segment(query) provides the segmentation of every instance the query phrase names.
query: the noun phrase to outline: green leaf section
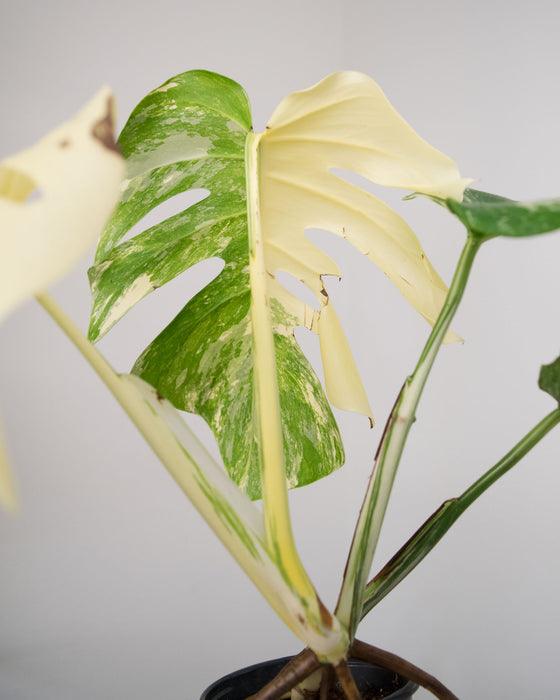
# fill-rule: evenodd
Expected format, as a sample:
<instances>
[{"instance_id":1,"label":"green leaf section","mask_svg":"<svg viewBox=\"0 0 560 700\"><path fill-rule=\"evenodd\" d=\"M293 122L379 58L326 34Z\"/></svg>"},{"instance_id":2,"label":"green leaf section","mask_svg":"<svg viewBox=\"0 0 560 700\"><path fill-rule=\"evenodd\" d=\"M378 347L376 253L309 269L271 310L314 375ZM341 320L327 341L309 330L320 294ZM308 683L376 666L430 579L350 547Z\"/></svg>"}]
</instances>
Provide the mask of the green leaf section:
<instances>
[{"instance_id":1,"label":"green leaf section","mask_svg":"<svg viewBox=\"0 0 560 700\"><path fill-rule=\"evenodd\" d=\"M241 86L225 77L205 71L191 71L172 78L141 101L131 115L118 141L127 162L128 181L120 202L99 243L95 263L89 273L93 300L89 339L96 342L142 298L197 263L214 256L226 263L219 276L196 295L142 354L132 369L178 408L200 414L212 428L225 464L233 480L253 499L261 497L255 426L253 422L253 365L248 265L247 192L245 173L245 144L251 123L250 105ZM274 301L275 345L289 487L311 483L342 465L344 457L340 434L320 383L292 335L296 320ZM209 191L205 199L127 240L123 240L133 226L158 205L177 194L194 189Z\"/></svg>"},{"instance_id":2,"label":"green leaf section","mask_svg":"<svg viewBox=\"0 0 560 700\"><path fill-rule=\"evenodd\" d=\"M513 237L525 237L550 232L560 228L560 198L530 202L520 202L473 189L466 189L462 202L451 199L445 200L445 206L460 219L470 232L486 238L490 238L498 236Z\"/></svg>"},{"instance_id":3,"label":"green leaf section","mask_svg":"<svg viewBox=\"0 0 560 700\"><path fill-rule=\"evenodd\" d=\"M539 387L554 398L560 403L560 355L555 361L547 365L542 365L539 378Z\"/></svg>"}]
</instances>

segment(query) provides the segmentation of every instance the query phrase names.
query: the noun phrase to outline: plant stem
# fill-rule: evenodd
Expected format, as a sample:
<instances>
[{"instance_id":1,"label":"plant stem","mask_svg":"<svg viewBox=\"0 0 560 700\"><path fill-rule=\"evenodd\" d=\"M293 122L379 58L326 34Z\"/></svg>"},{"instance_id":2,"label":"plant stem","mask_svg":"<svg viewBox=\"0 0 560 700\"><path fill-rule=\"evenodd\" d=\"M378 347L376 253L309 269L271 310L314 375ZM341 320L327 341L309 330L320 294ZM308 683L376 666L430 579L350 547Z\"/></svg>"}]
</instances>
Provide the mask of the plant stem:
<instances>
[{"instance_id":1,"label":"plant stem","mask_svg":"<svg viewBox=\"0 0 560 700\"><path fill-rule=\"evenodd\" d=\"M362 618L374 607L419 564L443 537L461 515L493 484L514 466L560 422L560 408L557 408L545 417L516 444L507 454L457 498L451 499L440 506L367 585L362 612Z\"/></svg>"},{"instance_id":2,"label":"plant stem","mask_svg":"<svg viewBox=\"0 0 560 700\"><path fill-rule=\"evenodd\" d=\"M319 696L319 700L329 700L329 693L334 685L335 678L335 674L334 669L332 665L324 665L322 672L322 676Z\"/></svg>"},{"instance_id":3,"label":"plant stem","mask_svg":"<svg viewBox=\"0 0 560 700\"><path fill-rule=\"evenodd\" d=\"M458 700L458 698L438 680L434 677L421 669L402 658L396 655L355 639L350 648L350 653L352 657L359 659L395 672L419 684L441 700Z\"/></svg>"},{"instance_id":4,"label":"plant stem","mask_svg":"<svg viewBox=\"0 0 560 700\"><path fill-rule=\"evenodd\" d=\"M248 186L248 200L249 268L251 292L251 317L253 344L254 415L257 428L263 502L263 511L266 540L286 578L302 597L311 599L315 598L315 592L297 553L293 536L289 509L283 439L273 333L268 295L267 273L264 256L264 244L261 228L259 178L259 144L261 135L250 132L247 138L246 151L246 174Z\"/></svg>"},{"instance_id":5,"label":"plant stem","mask_svg":"<svg viewBox=\"0 0 560 700\"><path fill-rule=\"evenodd\" d=\"M457 498L457 509L461 514L494 483L514 466L539 442L555 427L560 423L560 408L556 408L543 419L531 430L497 463Z\"/></svg>"},{"instance_id":6,"label":"plant stem","mask_svg":"<svg viewBox=\"0 0 560 700\"><path fill-rule=\"evenodd\" d=\"M395 477L406 440L415 417L416 410L428 376L443 340L463 296L471 268L482 241L469 234L457 265L449 291L439 316L424 348L414 371L405 383L388 420L376 457L375 463L357 523L336 611L336 615L343 625L347 627L352 640L361 616L366 582L371 566Z\"/></svg>"},{"instance_id":7,"label":"plant stem","mask_svg":"<svg viewBox=\"0 0 560 700\"><path fill-rule=\"evenodd\" d=\"M290 662L282 669L278 675L257 693L246 700L277 700L301 682L315 671L321 666L320 662L310 649L305 649L290 660Z\"/></svg>"},{"instance_id":8,"label":"plant stem","mask_svg":"<svg viewBox=\"0 0 560 700\"><path fill-rule=\"evenodd\" d=\"M251 317L253 348L253 383L254 387L253 412L257 432L263 503L264 526L267 546L285 580L306 610L302 626L307 622L319 632L320 646L309 644L323 662L337 663L345 657L348 646L346 631L320 601L299 557L294 540L289 508L282 424L277 375L274 340L269 301L267 268L265 262L263 232L261 228L259 150L261 135L251 131L247 137L245 167L246 171L249 251L249 271L251 291Z\"/></svg>"},{"instance_id":9,"label":"plant stem","mask_svg":"<svg viewBox=\"0 0 560 700\"><path fill-rule=\"evenodd\" d=\"M120 380L119 376L104 357L76 326L64 311L47 292L37 293L35 297L38 302L57 324L82 355L113 394L119 400L117 394L121 393Z\"/></svg>"},{"instance_id":10,"label":"plant stem","mask_svg":"<svg viewBox=\"0 0 560 700\"><path fill-rule=\"evenodd\" d=\"M345 694L347 700L361 700L361 695L356 685L347 662L348 661L344 660L334 667L336 675Z\"/></svg>"}]
</instances>

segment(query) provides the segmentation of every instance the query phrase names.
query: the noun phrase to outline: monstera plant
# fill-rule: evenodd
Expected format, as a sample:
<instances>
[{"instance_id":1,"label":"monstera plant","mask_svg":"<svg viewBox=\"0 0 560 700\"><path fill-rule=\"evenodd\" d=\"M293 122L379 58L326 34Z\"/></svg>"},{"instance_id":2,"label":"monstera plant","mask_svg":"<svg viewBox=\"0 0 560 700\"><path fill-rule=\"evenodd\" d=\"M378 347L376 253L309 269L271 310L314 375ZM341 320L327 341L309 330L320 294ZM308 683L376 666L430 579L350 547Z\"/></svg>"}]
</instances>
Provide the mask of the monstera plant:
<instances>
[{"instance_id":1,"label":"monstera plant","mask_svg":"<svg viewBox=\"0 0 560 700\"><path fill-rule=\"evenodd\" d=\"M408 676L442 698L456 697L437 680L408 662L355 639L360 620L425 557L467 507L560 422L560 408L556 408L460 497L447 501L369 582L370 569L398 465L427 378L442 343L458 339L450 329L479 247L490 238L529 236L560 228L560 199L526 204L470 189L452 160L422 140L391 106L375 81L357 72L340 72L282 101L262 134L253 132L249 102L243 89L231 79L205 71L192 71L176 76L148 94L132 112L117 142L127 167L119 202L104 229L89 273L93 304L87 340L54 301L36 285L30 290L70 337L122 405L176 481L280 617L305 645L305 651L254 697L331 697L336 676L346 698L361 697L346 663L350 656L372 661ZM386 424L358 519L336 608L330 612L321 601L297 553L290 519L288 489L309 484L343 466L345 450L329 404L373 418L369 403L323 277L340 274L337 264L306 238L307 229L324 229L345 238L383 271L433 328L413 372L405 381ZM118 375L93 345L138 302L197 263L215 257L224 263L218 275L192 299L139 356L130 374ZM415 235L403 219L373 195L344 178L340 171L349 171L376 183L427 197L464 222L467 237L449 291L428 260ZM132 236L145 215L167 200L188 190L200 196L194 205ZM180 410L202 415L214 433L225 469L213 459L181 417ZM301 350L293 333L300 326L319 334L325 389ZM560 402L560 362L542 368L540 386ZM279 271L305 283L316 299L314 306L301 300L278 280ZM2 218L1 236L11 235ZM251 501L263 498L262 511Z\"/></svg>"}]
</instances>

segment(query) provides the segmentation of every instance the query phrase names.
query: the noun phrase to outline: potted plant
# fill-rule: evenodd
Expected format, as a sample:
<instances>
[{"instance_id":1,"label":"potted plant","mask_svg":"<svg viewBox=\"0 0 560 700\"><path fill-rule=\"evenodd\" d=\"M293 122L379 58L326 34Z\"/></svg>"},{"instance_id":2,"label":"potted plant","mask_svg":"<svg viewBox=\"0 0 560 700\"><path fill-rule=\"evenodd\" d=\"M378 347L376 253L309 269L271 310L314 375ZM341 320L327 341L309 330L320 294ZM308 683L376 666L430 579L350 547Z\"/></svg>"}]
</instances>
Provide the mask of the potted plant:
<instances>
[{"instance_id":1,"label":"potted plant","mask_svg":"<svg viewBox=\"0 0 560 700\"><path fill-rule=\"evenodd\" d=\"M111 98L103 92L81 116L26 153L4 161L0 170L1 235L8 241L16 225L24 231L39 221L49 257L32 266L22 235L3 258L5 273L26 281L19 290L7 282L0 296L6 313L22 298L33 293L109 388L182 489L279 616L306 647L263 686L249 690L259 700L284 697L362 697L348 664L350 658L378 665L399 676L392 698L413 692L405 677L443 698L456 697L440 681L410 663L357 639L358 622L416 567L469 506L560 422L558 405L458 497L446 501L372 578L369 574L395 476L424 387L442 343L459 340L451 328L477 254L483 244L496 237L521 238L560 228L560 200L521 203L470 188L452 160L422 140L392 107L374 81L358 72L340 72L282 101L261 135L252 130L249 102L242 88L231 79L205 71L190 71L174 77L148 94L131 114L114 149ZM323 277L340 274L336 263L306 238L305 231L313 226L342 236L383 270L433 329L411 374L404 381L383 431L357 522L336 608L326 609L295 550L287 489L306 485L342 466L345 451L329 404L374 418ZM117 374L94 346L136 303L195 264L211 256L223 260L222 272L189 302L138 358L130 375ZM413 232L399 216L370 193L346 180L339 170L354 172L379 185L396 187L429 199L465 224L466 238L449 291L427 258ZM98 231L118 197L119 202L102 232L91 271L92 311L87 339L44 289L82 249L67 255L59 270L56 265L78 218L95 209L85 240ZM185 210L129 238L130 230L149 212L172 196L190 190L204 190L204 197ZM325 378L325 390L297 344L293 330L300 325L318 334ZM218 443L226 470L213 459L178 413L194 412L206 419ZM90 174L70 208L67 199L51 196L50 181L76 185L76 167ZM560 359L542 367L539 385L560 402ZM278 281L279 270L303 282L314 295L315 304L304 302ZM234 700L245 695L222 689L204 696ZM43 196L35 201L25 201L38 185ZM262 512L251 501L263 498Z\"/></svg>"}]
</instances>

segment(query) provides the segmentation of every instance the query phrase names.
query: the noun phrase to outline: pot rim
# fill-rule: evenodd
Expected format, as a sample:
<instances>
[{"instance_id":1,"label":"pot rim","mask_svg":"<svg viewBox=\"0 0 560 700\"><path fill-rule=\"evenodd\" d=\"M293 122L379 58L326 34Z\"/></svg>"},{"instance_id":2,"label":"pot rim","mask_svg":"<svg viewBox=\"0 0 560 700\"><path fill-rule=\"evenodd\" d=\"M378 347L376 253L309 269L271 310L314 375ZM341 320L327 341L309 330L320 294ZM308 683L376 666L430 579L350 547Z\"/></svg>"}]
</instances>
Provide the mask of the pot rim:
<instances>
[{"instance_id":1,"label":"pot rim","mask_svg":"<svg viewBox=\"0 0 560 700\"><path fill-rule=\"evenodd\" d=\"M273 670L270 675L270 679L284 667L293 657L287 656L257 663L237 670L223 676L212 683L203 693L200 700L229 700L227 693L234 689L234 684L239 682L242 675L247 676L260 670L272 666ZM407 679L403 676L385 668L352 658L347 661L351 669L367 667L375 671L385 674L390 674L403 681L403 684L387 697L386 700L395 700L408 698L419 688L418 684ZM221 691L220 695L215 694Z\"/></svg>"}]
</instances>

